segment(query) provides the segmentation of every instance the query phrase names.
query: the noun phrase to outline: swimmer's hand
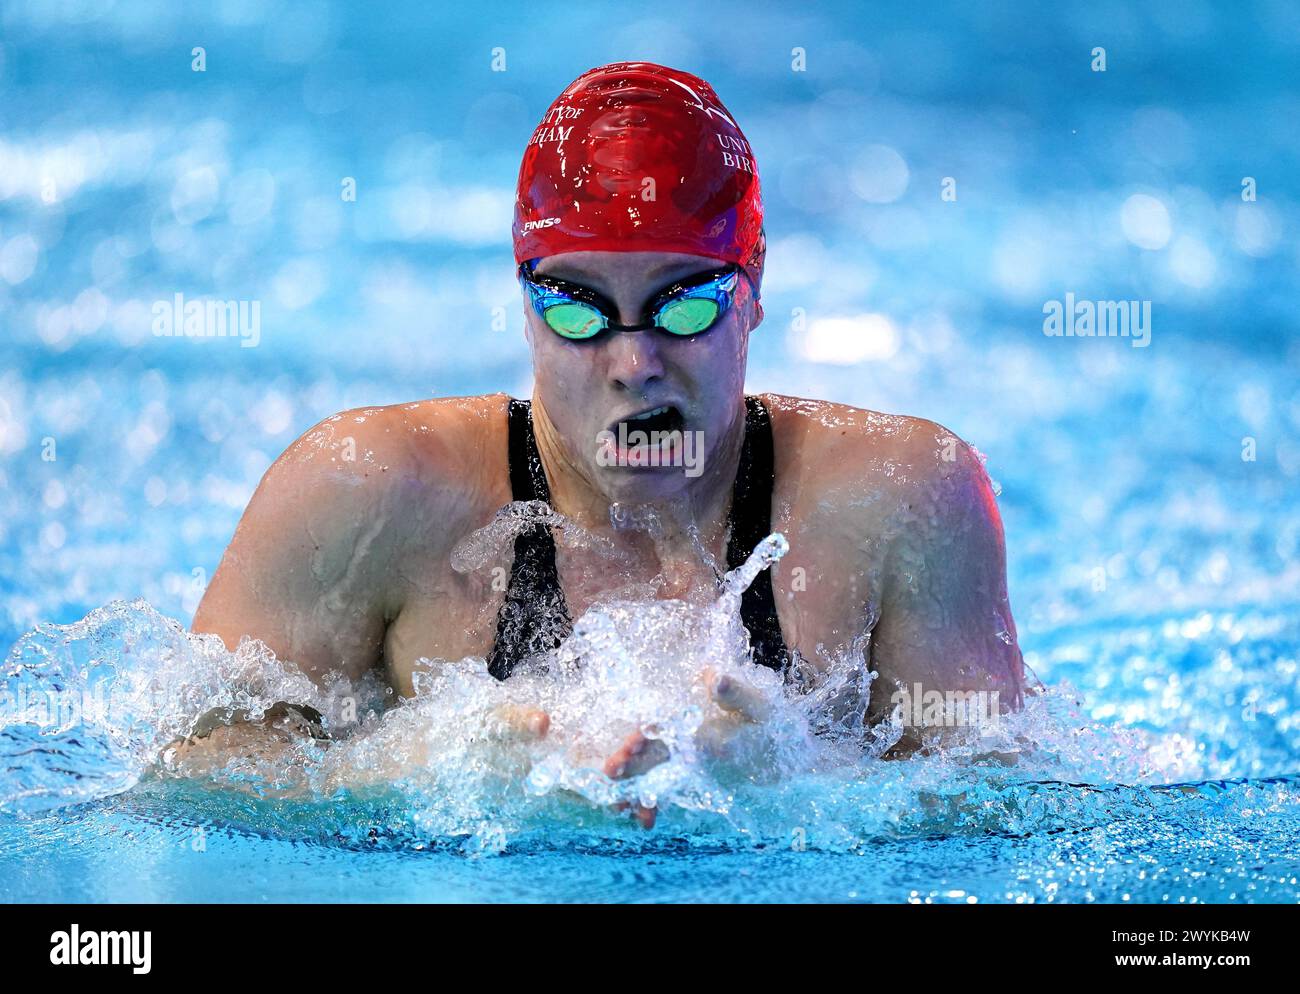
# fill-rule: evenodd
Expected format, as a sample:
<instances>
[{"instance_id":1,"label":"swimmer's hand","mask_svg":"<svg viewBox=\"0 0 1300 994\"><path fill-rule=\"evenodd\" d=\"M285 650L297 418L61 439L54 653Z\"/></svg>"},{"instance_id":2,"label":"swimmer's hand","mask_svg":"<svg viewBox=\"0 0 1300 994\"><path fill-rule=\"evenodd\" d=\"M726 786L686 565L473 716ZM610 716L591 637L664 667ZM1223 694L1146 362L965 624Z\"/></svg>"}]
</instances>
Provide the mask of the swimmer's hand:
<instances>
[{"instance_id":1,"label":"swimmer's hand","mask_svg":"<svg viewBox=\"0 0 1300 994\"><path fill-rule=\"evenodd\" d=\"M696 746L709 758L743 777L765 779L775 773L775 743L769 724L771 713L770 705L760 692L744 680L730 674L720 673L710 667L703 670L701 678L711 700L722 713L705 719L696 733Z\"/></svg>"},{"instance_id":2,"label":"swimmer's hand","mask_svg":"<svg viewBox=\"0 0 1300 994\"><path fill-rule=\"evenodd\" d=\"M525 744L545 738L550 728L550 717L545 711L517 704L507 704L494 709L491 713L492 720L489 738L500 744ZM647 737L638 731L630 734L618 750L604 762L604 772L613 779L628 779L642 773L668 758L668 748L661 742ZM633 814L643 827L650 828L655 824L656 808L637 805ZM626 801L615 806L615 810L622 811L632 807Z\"/></svg>"},{"instance_id":3,"label":"swimmer's hand","mask_svg":"<svg viewBox=\"0 0 1300 994\"><path fill-rule=\"evenodd\" d=\"M604 765L604 773L614 780L629 779L645 772L669 758L669 749L662 741L648 737L638 730L627 737L618 750L607 759ZM627 802L619 802L614 809L620 811L631 809L633 817L646 829L653 828L657 815L657 808L638 804L634 806Z\"/></svg>"},{"instance_id":4,"label":"swimmer's hand","mask_svg":"<svg viewBox=\"0 0 1300 994\"><path fill-rule=\"evenodd\" d=\"M508 703L493 710L489 739L502 744L535 742L545 737L550 727L550 717L544 710ZM618 750L604 762L604 773L613 779L628 779L642 773L668 758L668 749L662 742L647 737L638 731L630 734ZM654 827L656 809L638 805L632 813L644 828ZM615 806L615 810L622 811L632 807L626 801Z\"/></svg>"},{"instance_id":5,"label":"swimmer's hand","mask_svg":"<svg viewBox=\"0 0 1300 994\"><path fill-rule=\"evenodd\" d=\"M697 731L695 744L711 759L725 764L744 775L761 777L773 771L773 742L766 724L771 712L767 702L757 690L741 679L706 668L700 677L711 701L721 713L705 720ZM669 749L664 743L637 730L627 737L618 750L605 761L604 772L612 779L627 779L641 774L669 759ZM652 828L657 818L657 808L620 802L615 810L628 810L644 828Z\"/></svg>"},{"instance_id":6,"label":"swimmer's hand","mask_svg":"<svg viewBox=\"0 0 1300 994\"><path fill-rule=\"evenodd\" d=\"M550 717L545 711L523 705L507 704L495 708L491 713L492 720L490 738L500 742L511 742L526 743L540 740L546 736L550 727Z\"/></svg>"}]
</instances>

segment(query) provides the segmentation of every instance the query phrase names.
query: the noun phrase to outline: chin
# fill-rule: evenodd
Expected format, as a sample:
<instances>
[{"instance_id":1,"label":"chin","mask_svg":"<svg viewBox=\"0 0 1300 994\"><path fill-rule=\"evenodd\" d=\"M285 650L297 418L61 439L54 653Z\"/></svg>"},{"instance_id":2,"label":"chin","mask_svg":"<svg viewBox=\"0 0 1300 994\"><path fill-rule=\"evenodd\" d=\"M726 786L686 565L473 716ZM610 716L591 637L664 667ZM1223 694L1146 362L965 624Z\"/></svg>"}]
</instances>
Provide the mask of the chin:
<instances>
[{"instance_id":1,"label":"chin","mask_svg":"<svg viewBox=\"0 0 1300 994\"><path fill-rule=\"evenodd\" d=\"M664 502L687 493L690 481L682 467L615 467L597 467L598 478L602 490L610 500L628 504Z\"/></svg>"}]
</instances>

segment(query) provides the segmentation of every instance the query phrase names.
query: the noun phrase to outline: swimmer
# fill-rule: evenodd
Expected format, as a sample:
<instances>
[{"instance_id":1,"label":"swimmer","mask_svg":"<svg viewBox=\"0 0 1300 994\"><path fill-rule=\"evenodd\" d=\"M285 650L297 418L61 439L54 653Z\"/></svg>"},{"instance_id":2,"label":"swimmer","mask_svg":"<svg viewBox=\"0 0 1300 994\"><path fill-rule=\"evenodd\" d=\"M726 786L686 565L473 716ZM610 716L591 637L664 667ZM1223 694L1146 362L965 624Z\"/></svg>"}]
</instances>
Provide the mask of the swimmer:
<instances>
[{"instance_id":1,"label":"swimmer","mask_svg":"<svg viewBox=\"0 0 1300 994\"><path fill-rule=\"evenodd\" d=\"M557 98L528 142L519 175L512 235L535 385L527 401L500 394L439 399L338 413L308 431L278 458L257 489L194 618L193 631L218 634L231 649L251 635L319 681L339 671L354 679L377 669L397 696L412 696L419 661L483 657L498 680L555 646L585 609L612 590L645 583L661 598L716 599L721 573L740 564L769 532L783 532L791 550L776 570L762 572L741 600L755 664L804 680L849 646L865 644L875 680L867 707L873 724L889 717L894 690L996 693L1004 710L1022 703L1024 670L1008 600L1003 533L991 486L977 452L946 429L923 419L744 389L749 336L759 331L766 242L758 171L750 145L709 84L691 74L648 63L615 63L585 72ZM542 501L602 542L562 544L545 523L529 525L505 552L498 584L452 567L452 550L511 501ZM764 726L763 698L734 676L705 672L700 682L716 708L706 747L722 754ZM636 777L666 757L664 745L634 730L603 764L610 778ZM537 709L515 707L501 717L523 736L546 736L549 716ZM655 529L617 528L610 515L614 505L654 508ZM909 727L894 756L924 745L923 730ZM648 827L656 813L642 808L632 813Z\"/></svg>"}]
</instances>

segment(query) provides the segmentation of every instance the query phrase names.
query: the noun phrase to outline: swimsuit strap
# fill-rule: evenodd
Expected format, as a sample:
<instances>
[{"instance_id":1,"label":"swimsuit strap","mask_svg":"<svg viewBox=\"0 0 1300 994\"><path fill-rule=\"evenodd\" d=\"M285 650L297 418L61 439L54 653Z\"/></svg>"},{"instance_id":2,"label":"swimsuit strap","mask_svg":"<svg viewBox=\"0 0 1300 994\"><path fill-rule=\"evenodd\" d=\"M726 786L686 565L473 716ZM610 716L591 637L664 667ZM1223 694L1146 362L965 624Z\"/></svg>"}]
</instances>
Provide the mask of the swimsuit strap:
<instances>
[{"instance_id":1,"label":"swimsuit strap","mask_svg":"<svg viewBox=\"0 0 1300 994\"><path fill-rule=\"evenodd\" d=\"M771 507L774 482L774 445L769 412L757 397L746 396L746 422L744 438L729 514L730 535L727 552L727 568L732 571L743 565L755 548L771 531ZM770 568L761 571L742 596L741 618L750 635L754 662L782 672L789 662L789 654L783 639L775 604Z\"/></svg>"},{"instance_id":2,"label":"swimsuit strap","mask_svg":"<svg viewBox=\"0 0 1300 994\"><path fill-rule=\"evenodd\" d=\"M530 402L510 398L508 420L509 467L513 501L540 500L550 505L549 485L543 468L533 429Z\"/></svg>"},{"instance_id":3,"label":"swimsuit strap","mask_svg":"<svg viewBox=\"0 0 1300 994\"><path fill-rule=\"evenodd\" d=\"M498 613L496 637L488 661L489 672L500 681L506 679L519 661L554 650L572 629L558 576L554 538L546 525L539 522L526 528L515 540L513 561L505 599ZM513 501L550 501L550 493L533 432L530 402L511 398L508 413L508 462Z\"/></svg>"},{"instance_id":4,"label":"swimsuit strap","mask_svg":"<svg viewBox=\"0 0 1300 994\"><path fill-rule=\"evenodd\" d=\"M519 661L554 650L573 629L559 581L554 539L547 525L535 522L515 539L514 558L505 599L498 614L496 638L488 658L489 672L499 680L507 679ZM729 514L728 569L742 565L759 542L769 534L774 473L773 447L770 416L758 398L747 397L745 434ZM508 414L509 470L513 501L550 501L550 493L533 432L530 402L511 399ZM779 670L786 668L789 655L782 638L769 570L762 571L742 596L741 617L750 634L754 662Z\"/></svg>"}]
</instances>

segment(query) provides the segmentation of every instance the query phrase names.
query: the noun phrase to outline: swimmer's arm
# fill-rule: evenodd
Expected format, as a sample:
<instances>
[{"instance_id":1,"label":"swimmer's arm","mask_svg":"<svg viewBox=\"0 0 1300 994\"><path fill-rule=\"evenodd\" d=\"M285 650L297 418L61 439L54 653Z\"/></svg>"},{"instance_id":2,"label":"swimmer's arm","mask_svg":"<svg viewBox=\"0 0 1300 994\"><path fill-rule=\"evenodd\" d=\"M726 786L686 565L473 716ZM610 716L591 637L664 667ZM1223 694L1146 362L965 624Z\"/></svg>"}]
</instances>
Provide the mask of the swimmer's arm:
<instances>
[{"instance_id":1,"label":"swimmer's arm","mask_svg":"<svg viewBox=\"0 0 1300 994\"><path fill-rule=\"evenodd\" d=\"M167 776L194 779L218 779L227 786L258 795L297 796L306 792L303 746L313 742L323 747L327 745L318 724L296 709L285 705L276 705L258 722L237 721L224 724L225 715L212 714L201 717L194 733L171 743L157 756L157 771Z\"/></svg>"},{"instance_id":2,"label":"swimmer's arm","mask_svg":"<svg viewBox=\"0 0 1300 994\"><path fill-rule=\"evenodd\" d=\"M324 421L293 444L266 473L248 506L195 615L191 630L219 635L232 651L245 635L261 640L282 660L291 661L317 681L339 671L355 679L380 661L386 624L385 571L393 540L387 525L395 513L390 476L368 455L366 426L352 423L346 414Z\"/></svg>"},{"instance_id":3,"label":"swimmer's arm","mask_svg":"<svg viewBox=\"0 0 1300 994\"><path fill-rule=\"evenodd\" d=\"M871 659L879 677L872 687L871 714L873 722L889 715L896 703L904 704L904 721L917 712L910 704L920 686L922 715L928 692L937 691L945 695L982 691L987 695L979 702L1004 711L1021 706L1024 687L1023 665L1008 598L1003 530L990 481L978 456L968 445L956 443L953 460L918 460L914 465L931 466L901 499L903 527L899 529L888 554L878 622L872 634ZM931 732L909 726L899 749L904 752L934 738Z\"/></svg>"}]
</instances>

